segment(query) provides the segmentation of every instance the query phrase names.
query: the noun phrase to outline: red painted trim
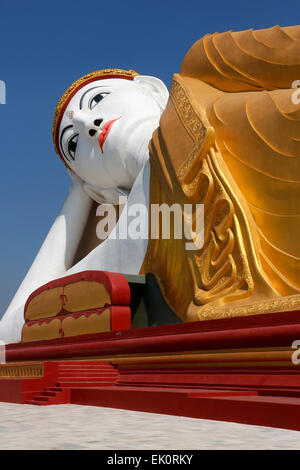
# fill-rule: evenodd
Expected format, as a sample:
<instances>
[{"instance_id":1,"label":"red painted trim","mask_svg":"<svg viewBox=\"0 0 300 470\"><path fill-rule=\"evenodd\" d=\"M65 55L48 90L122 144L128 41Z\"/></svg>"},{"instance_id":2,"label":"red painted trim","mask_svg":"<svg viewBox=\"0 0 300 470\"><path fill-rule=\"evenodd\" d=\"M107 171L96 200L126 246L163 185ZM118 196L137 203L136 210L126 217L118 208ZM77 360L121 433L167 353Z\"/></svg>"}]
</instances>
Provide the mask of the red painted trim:
<instances>
[{"instance_id":1,"label":"red painted trim","mask_svg":"<svg viewBox=\"0 0 300 470\"><path fill-rule=\"evenodd\" d=\"M147 353L241 348L255 347L290 346L295 339L300 339L300 311L295 311L218 320L213 321L197 322L137 329L118 332L79 336L74 338L63 338L58 340L44 341L23 344L19 343L6 345L6 356L8 362L14 361L52 359L60 359L74 357L86 357L98 355L126 354L148 352Z\"/></svg>"},{"instance_id":2,"label":"red painted trim","mask_svg":"<svg viewBox=\"0 0 300 470\"><path fill-rule=\"evenodd\" d=\"M130 307L122 306L113 306L109 309L111 309L111 329L113 332L118 331L126 330L130 330L131 326L131 311Z\"/></svg>"}]
</instances>

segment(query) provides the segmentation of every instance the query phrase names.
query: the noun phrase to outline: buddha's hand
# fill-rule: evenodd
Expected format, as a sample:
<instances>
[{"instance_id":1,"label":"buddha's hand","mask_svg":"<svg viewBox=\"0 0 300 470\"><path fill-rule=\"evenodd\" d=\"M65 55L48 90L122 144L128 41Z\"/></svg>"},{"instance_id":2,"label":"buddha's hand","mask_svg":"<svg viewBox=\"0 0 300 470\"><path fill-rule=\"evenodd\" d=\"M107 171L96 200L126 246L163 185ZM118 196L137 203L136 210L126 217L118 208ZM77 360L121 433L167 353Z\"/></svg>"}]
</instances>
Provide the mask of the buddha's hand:
<instances>
[{"instance_id":1,"label":"buddha's hand","mask_svg":"<svg viewBox=\"0 0 300 470\"><path fill-rule=\"evenodd\" d=\"M121 188L115 187L117 188L108 188L104 189L85 183L83 187L86 193L92 199L98 203L101 204L124 205L126 201L128 196L128 190Z\"/></svg>"}]
</instances>

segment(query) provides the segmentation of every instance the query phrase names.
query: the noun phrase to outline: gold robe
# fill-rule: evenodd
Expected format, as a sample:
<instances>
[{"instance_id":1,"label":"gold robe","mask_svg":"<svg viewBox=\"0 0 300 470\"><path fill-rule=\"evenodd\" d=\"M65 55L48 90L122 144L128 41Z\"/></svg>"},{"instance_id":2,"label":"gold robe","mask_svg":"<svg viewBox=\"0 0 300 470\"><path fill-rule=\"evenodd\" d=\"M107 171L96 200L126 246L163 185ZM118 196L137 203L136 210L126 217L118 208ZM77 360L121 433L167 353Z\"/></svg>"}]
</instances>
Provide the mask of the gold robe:
<instances>
[{"instance_id":1,"label":"gold robe","mask_svg":"<svg viewBox=\"0 0 300 470\"><path fill-rule=\"evenodd\" d=\"M166 300L176 315L184 321L192 321L261 313L300 309L300 104L295 104L293 82L300 79L300 26L282 28L276 27L264 30L209 34L194 44L185 57L179 74L174 74L168 104L150 144L151 175L150 203L172 203L203 203L205 212L204 245L200 250L189 251L185 249L185 240L150 240L141 273L152 272L156 277Z\"/></svg>"}]
</instances>

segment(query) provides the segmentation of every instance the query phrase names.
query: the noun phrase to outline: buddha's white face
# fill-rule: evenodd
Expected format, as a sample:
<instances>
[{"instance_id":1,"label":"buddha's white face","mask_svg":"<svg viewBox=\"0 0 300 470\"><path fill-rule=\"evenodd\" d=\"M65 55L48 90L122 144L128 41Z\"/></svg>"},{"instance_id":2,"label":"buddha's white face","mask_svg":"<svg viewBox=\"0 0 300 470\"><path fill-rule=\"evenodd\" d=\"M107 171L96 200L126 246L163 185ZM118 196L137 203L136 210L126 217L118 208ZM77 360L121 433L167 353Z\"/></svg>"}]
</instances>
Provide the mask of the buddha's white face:
<instances>
[{"instance_id":1,"label":"buddha's white face","mask_svg":"<svg viewBox=\"0 0 300 470\"><path fill-rule=\"evenodd\" d=\"M103 189L114 187L130 189L148 154L147 150L148 144L153 132L158 125L163 106L161 104L167 101L167 92L163 83L156 78L139 76L133 81L113 78L94 81L80 89L71 100L64 113L59 130L59 143L62 155L70 168L85 182Z\"/></svg>"}]
</instances>

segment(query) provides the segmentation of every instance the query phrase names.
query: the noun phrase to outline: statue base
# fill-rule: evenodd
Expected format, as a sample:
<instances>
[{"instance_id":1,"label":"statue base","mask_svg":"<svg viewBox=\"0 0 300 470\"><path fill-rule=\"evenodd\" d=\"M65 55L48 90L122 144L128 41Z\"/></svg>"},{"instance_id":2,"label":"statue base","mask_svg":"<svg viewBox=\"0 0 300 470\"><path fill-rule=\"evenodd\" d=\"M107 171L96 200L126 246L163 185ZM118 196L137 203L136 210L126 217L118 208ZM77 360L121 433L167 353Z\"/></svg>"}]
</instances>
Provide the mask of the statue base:
<instances>
[{"instance_id":1,"label":"statue base","mask_svg":"<svg viewBox=\"0 0 300 470\"><path fill-rule=\"evenodd\" d=\"M109 407L235 422L300 430L300 368L292 360L298 352L292 346L294 341L300 339L300 311L295 311L209 321L161 326L80 336L55 340L11 344L6 346L6 364L0 365L0 401L45 405L64 403Z\"/></svg>"}]
</instances>

